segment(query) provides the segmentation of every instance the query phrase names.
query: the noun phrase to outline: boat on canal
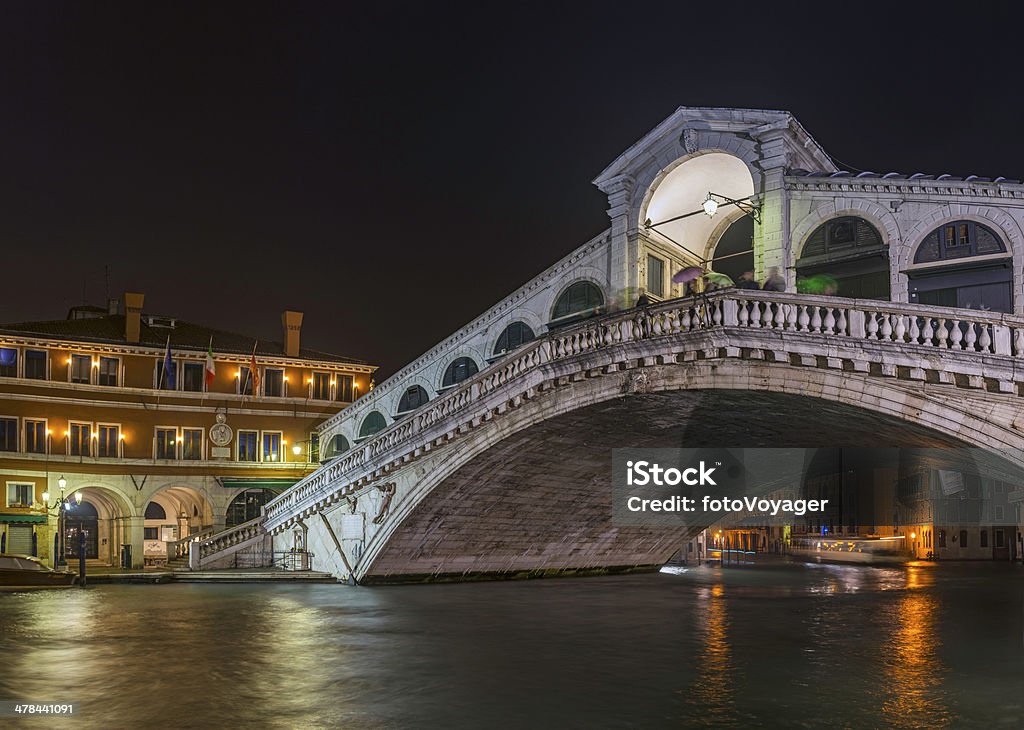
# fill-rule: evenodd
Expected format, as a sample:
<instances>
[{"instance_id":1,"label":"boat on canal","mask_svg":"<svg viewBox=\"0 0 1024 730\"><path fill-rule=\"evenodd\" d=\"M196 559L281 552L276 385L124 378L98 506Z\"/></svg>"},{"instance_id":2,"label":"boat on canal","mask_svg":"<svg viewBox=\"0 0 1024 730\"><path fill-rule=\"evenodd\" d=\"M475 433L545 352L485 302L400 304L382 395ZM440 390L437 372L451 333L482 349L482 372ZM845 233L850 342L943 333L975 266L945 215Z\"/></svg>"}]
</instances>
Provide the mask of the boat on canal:
<instances>
[{"instance_id":1,"label":"boat on canal","mask_svg":"<svg viewBox=\"0 0 1024 730\"><path fill-rule=\"evenodd\" d=\"M78 581L78 577L74 572L53 570L36 557L11 554L0 554L0 588L47 587L67 587L75 585Z\"/></svg>"},{"instance_id":2,"label":"boat on canal","mask_svg":"<svg viewBox=\"0 0 1024 730\"><path fill-rule=\"evenodd\" d=\"M908 562L911 558L905 551L903 546L904 540L903 536L887 537L826 537L811 536L807 537L793 537L789 552L795 558L811 562L857 563L868 564L891 564Z\"/></svg>"}]
</instances>

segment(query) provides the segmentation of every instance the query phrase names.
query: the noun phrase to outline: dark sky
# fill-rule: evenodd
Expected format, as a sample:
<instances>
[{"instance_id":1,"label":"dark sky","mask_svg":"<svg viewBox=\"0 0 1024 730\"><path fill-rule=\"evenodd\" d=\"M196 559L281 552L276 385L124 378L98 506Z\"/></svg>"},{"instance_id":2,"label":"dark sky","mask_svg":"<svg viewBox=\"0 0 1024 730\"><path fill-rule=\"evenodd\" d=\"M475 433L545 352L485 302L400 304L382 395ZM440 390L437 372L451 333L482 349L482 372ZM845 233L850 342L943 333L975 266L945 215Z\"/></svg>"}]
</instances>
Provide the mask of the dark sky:
<instances>
[{"instance_id":1,"label":"dark sky","mask_svg":"<svg viewBox=\"0 0 1024 730\"><path fill-rule=\"evenodd\" d=\"M148 310L273 339L280 338L279 312L288 307L305 311L304 344L377 362L389 374L606 226L603 197L589 182L606 164L681 104L790 109L836 159L860 169L1024 177L1020 13L977 2L951 17L934 4L614 3L355 3L0 3L0 249L4 284L0 321L62 318L71 304L104 302L106 266L110 293L145 291Z\"/></svg>"}]
</instances>

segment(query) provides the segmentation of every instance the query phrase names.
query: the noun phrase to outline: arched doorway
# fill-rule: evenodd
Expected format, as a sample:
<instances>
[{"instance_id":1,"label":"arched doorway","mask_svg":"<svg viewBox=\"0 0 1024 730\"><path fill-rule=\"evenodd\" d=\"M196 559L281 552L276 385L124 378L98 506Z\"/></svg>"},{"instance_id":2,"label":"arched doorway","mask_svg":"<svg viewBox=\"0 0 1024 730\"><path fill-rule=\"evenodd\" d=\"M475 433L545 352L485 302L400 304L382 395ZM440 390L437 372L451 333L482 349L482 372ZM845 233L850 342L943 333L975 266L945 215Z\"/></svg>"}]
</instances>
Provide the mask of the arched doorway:
<instances>
[{"instance_id":1,"label":"arched doorway","mask_svg":"<svg viewBox=\"0 0 1024 730\"><path fill-rule=\"evenodd\" d=\"M176 485L164 488L153 494L146 506L144 516L144 560L146 565L159 565L172 556L168 552L168 544L181 540L212 527L214 523L213 508L206 496L198 489L183 485Z\"/></svg>"},{"instance_id":2,"label":"arched doorway","mask_svg":"<svg viewBox=\"0 0 1024 730\"><path fill-rule=\"evenodd\" d=\"M99 512L91 502L83 500L79 505L73 497L69 497L65 507L64 528L65 554L68 560L79 559L81 552L81 540L84 535L85 555L86 559L99 559Z\"/></svg>"}]
</instances>

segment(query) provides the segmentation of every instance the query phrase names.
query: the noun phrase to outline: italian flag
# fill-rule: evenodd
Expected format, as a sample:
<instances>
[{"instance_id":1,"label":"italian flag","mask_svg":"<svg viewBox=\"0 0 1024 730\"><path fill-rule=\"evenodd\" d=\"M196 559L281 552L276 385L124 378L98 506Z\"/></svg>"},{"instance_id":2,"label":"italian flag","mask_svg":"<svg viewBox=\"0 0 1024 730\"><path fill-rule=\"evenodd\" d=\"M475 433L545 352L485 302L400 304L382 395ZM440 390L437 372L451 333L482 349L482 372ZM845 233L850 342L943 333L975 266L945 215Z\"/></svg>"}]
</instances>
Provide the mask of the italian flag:
<instances>
[{"instance_id":1,"label":"italian flag","mask_svg":"<svg viewBox=\"0 0 1024 730\"><path fill-rule=\"evenodd\" d=\"M212 337L208 349L205 368L205 383L208 391L214 381L216 373L212 350Z\"/></svg>"}]
</instances>

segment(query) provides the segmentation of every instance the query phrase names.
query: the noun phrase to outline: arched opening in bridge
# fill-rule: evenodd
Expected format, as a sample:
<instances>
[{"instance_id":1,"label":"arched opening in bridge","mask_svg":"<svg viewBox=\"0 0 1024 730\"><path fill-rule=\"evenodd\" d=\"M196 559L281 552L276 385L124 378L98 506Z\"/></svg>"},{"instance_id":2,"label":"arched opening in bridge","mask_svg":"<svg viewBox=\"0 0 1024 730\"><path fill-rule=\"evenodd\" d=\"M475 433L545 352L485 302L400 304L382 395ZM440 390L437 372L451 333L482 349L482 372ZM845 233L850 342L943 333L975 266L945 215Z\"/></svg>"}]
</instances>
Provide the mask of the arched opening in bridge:
<instances>
[{"instance_id":1,"label":"arched opening in bridge","mask_svg":"<svg viewBox=\"0 0 1024 730\"><path fill-rule=\"evenodd\" d=\"M495 343L492 354L494 357L498 357L508 352L512 351L529 342L535 338L535 334L531 328L525 323L516 321L509 324L501 333L498 337Z\"/></svg>"},{"instance_id":2,"label":"arched opening in bridge","mask_svg":"<svg viewBox=\"0 0 1024 730\"><path fill-rule=\"evenodd\" d=\"M424 388L417 384L415 384L406 389L399 402L397 414L403 414L411 412L426 404L429 400L429 396Z\"/></svg>"},{"instance_id":3,"label":"arched opening in bridge","mask_svg":"<svg viewBox=\"0 0 1024 730\"><path fill-rule=\"evenodd\" d=\"M443 374L441 388L447 388L452 387L468 379L478 373L479 369L476 362L472 358L466 357L460 357L450 363Z\"/></svg>"},{"instance_id":4,"label":"arched opening in bridge","mask_svg":"<svg viewBox=\"0 0 1024 730\"><path fill-rule=\"evenodd\" d=\"M386 428L386 418L378 411L372 411L366 415L361 424L359 432L359 438L362 439L370 437Z\"/></svg>"},{"instance_id":5,"label":"arched opening in bridge","mask_svg":"<svg viewBox=\"0 0 1024 730\"><path fill-rule=\"evenodd\" d=\"M324 450L324 458L329 459L340 455L348 451L350 447L348 439L343 434L335 434Z\"/></svg>"},{"instance_id":6,"label":"arched opening in bridge","mask_svg":"<svg viewBox=\"0 0 1024 730\"><path fill-rule=\"evenodd\" d=\"M797 276L797 289L802 293L833 295L845 297L886 300L890 299L890 269L888 248L878 230L869 222L857 216L844 216L827 221L815 229L806 240L796 264Z\"/></svg>"},{"instance_id":7,"label":"arched opening in bridge","mask_svg":"<svg viewBox=\"0 0 1024 730\"><path fill-rule=\"evenodd\" d=\"M1005 244L994 230L987 226L970 220L959 220L945 223L926 236L915 253L913 265L907 272L910 283L910 301L930 305L987 310L1012 313L1014 301L1013 290L1013 262Z\"/></svg>"},{"instance_id":8,"label":"arched opening in bridge","mask_svg":"<svg viewBox=\"0 0 1024 730\"><path fill-rule=\"evenodd\" d=\"M146 565L159 565L171 557L168 553L168 544L184 539L194 534L213 527L214 523L213 507L200 490L184 485L176 485L162 489L152 496L146 507L144 515L144 561Z\"/></svg>"},{"instance_id":9,"label":"arched opening in bridge","mask_svg":"<svg viewBox=\"0 0 1024 730\"><path fill-rule=\"evenodd\" d=\"M227 509L225 525L231 527L245 523L260 516L263 506L281 493L281 489L260 488L262 489L248 489L241 492L233 498Z\"/></svg>"},{"instance_id":10,"label":"arched opening in bridge","mask_svg":"<svg viewBox=\"0 0 1024 730\"><path fill-rule=\"evenodd\" d=\"M553 307L550 321L548 325L549 329L568 324L603 313L605 306L605 297L600 288L591 281L581 280L571 284L558 296Z\"/></svg>"},{"instance_id":11,"label":"arched opening in bridge","mask_svg":"<svg viewBox=\"0 0 1024 730\"><path fill-rule=\"evenodd\" d=\"M645 229L651 237L676 247L681 246L699 254L703 252L722 218L706 215L702 207L709 193L737 200L745 200L755 194L754 181L746 164L740 159L727 153L711 152L693 157L678 165L656 183L647 206L641 213L640 222L650 221L652 226ZM722 217L731 206L725 206L717 215Z\"/></svg>"},{"instance_id":12,"label":"arched opening in bridge","mask_svg":"<svg viewBox=\"0 0 1024 730\"><path fill-rule=\"evenodd\" d=\"M612 524L611 452L623 448L819 448L832 446L948 449L968 444L931 426L930 415L881 410L808 396L774 392L719 389L670 390L625 396L617 387L603 400L546 418L493 443L481 442L477 453L429 488L389 531L378 547L370 545L364 583L448 576L462 579L473 574L571 571L612 566L660 565L711 523L649 528ZM817 522L793 515L790 525L809 532L824 527L850 537L894 536L907 560L913 553L910 531L917 536L947 528L936 519L928 524L911 522L911 514L921 514L926 492L918 492L909 511L898 505L894 471L861 470L855 479L821 468L815 494L838 500L840 510ZM775 533L749 537L741 544L756 550L778 546L792 534L779 527ZM862 503L859 479L873 480L877 504ZM596 396L598 385L583 380L577 397ZM1005 542L1011 544L1017 537L1006 527Z\"/></svg>"},{"instance_id":13,"label":"arched opening in bridge","mask_svg":"<svg viewBox=\"0 0 1024 730\"><path fill-rule=\"evenodd\" d=\"M753 272L755 268L753 248L754 220L748 215L742 215L730 224L718 241L715 246L709 268L717 272L727 275L735 282L739 282L744 272Z\"/></svg>"}]
</instances>

